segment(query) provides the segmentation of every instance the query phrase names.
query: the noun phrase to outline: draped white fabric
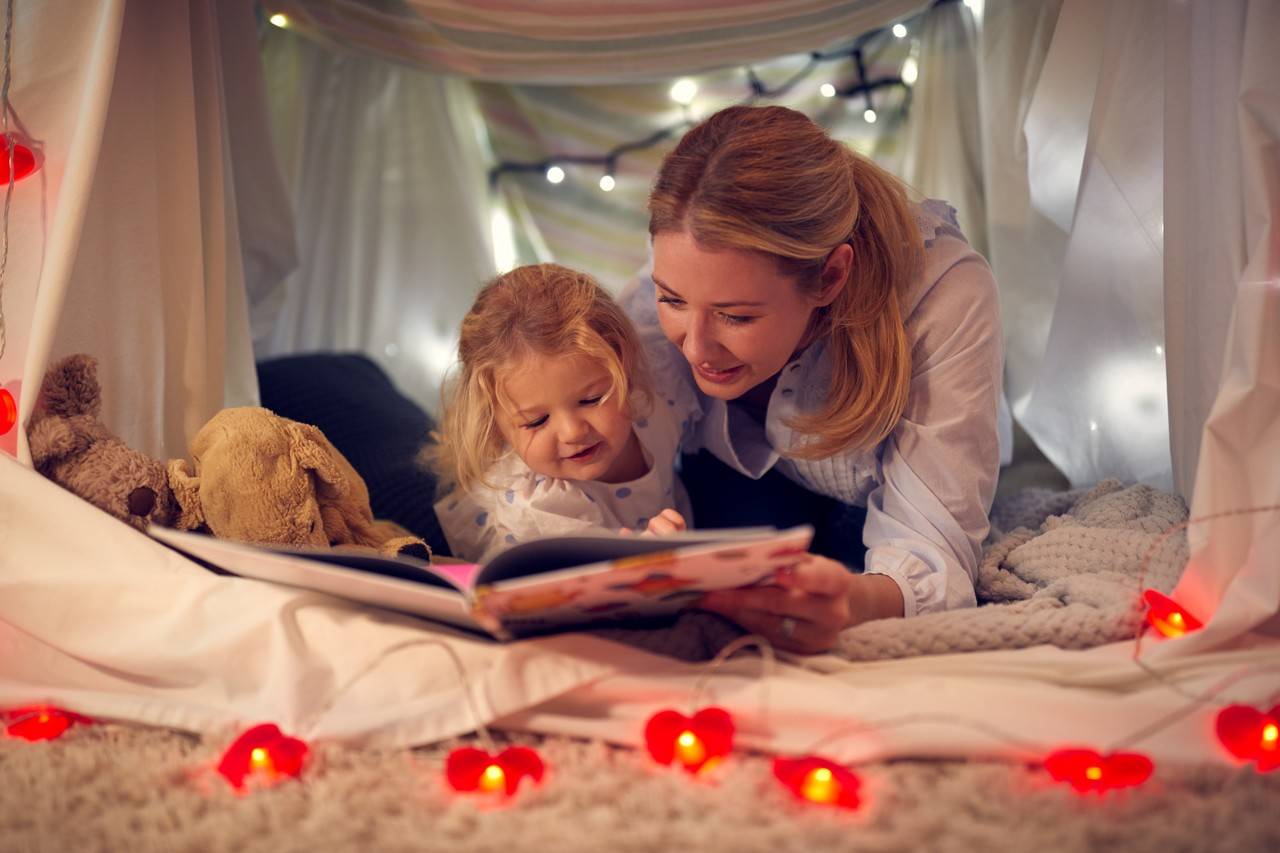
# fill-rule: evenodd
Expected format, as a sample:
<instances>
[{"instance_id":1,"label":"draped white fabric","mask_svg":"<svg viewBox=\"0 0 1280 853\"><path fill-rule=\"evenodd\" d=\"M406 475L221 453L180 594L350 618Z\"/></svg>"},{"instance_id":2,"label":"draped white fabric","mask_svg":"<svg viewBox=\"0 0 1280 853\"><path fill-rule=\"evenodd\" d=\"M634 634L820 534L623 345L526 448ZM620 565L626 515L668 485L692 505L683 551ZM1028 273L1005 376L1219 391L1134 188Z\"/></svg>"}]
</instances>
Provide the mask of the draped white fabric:
<instances>
[{"instance_id":1,"label":"draped white fabric","mask_svg":"<svg viewBox=\"0 0 1280 853\"><path fill-rule=\"evenodd\" d=\"M1093 483L1107 476L1172 488L1164 371L1163 288L1163 23L1166 4L1158 0L1116 4L1098 0L1065 0L1026 121L1032 206L1057 225L1070 226L1045 353L1030 394L1014 412L1042 449L1075 484Z\"/></svg>"},{"instance_id":2,"label":"draped white fabric","mask_svg":"<svg viewBox=\"0 0 1280 853\"><path fill-rule=\"evenodd\" d=\"M81 350L99 357L104 421L135 448L161 458L185 455L189 438L219 408L255 402L257 391L248 328L239 216L232 166L246 182L255 179L253 160L233 163L233 150L253 151L253 125L264 126L260 110L243 111L230 120L244 88L255 84L257 48L249 1L226 3L194 0L185 4L100 3L88 13L81 3L26 4L17 27L22 38L15 103L33 103L26 120L34 133L47 138L48 184L29 181L13 210L15 233L38 234L45 212L33 191L40 185L48 188L48 243L35 239L13 247L8 292L20 306L9 318L10 329L29 323L30 338L5 357L20 359L26 389L37 388L48 358ZM28 416L35 396L22 395L21 417ZM65 63L37 61L42 55L66 57ZM51 82L57 97L42 97ZM79 46L68 53L67 39Z\"/></svg>"},{"instance_id":3,"label":"draped white fabric","mask_svg":"<svg viewBox=\"0 0 1280 853\"><path fill-rule=\"evenodd\" d=\"M263 47L269 102L283 167L296 214L300 264L285 286L281 300L254 303L254 327L264 331L258 342L259 355L315 350L358 350L377 358L404 392L428 408L438 406L440 379L453 359L457 326L479 284L494 274L482 146L474 130L469 91L463 81L315 44L287 31L268 27Z\"/></svg>"},{"instance_id":4,"label":"draped white fabric","mask_svg":"<svg viewBox=\"0 0 1280 853\"><path fill-rule=\"evenodd\" d=\"M841 38L850 38L928 7L929 0L697 0L635 0L625 3L566 0L493 0L480 4L465 0L413 0L407 3L335 2L328 0L266 0L266 11L287 15L291 25L335 46L354 48L378 58L475 79L527 84L592 84L654 80L771 59L784 54L806 52Z\"/></svg>"}]
</instances>

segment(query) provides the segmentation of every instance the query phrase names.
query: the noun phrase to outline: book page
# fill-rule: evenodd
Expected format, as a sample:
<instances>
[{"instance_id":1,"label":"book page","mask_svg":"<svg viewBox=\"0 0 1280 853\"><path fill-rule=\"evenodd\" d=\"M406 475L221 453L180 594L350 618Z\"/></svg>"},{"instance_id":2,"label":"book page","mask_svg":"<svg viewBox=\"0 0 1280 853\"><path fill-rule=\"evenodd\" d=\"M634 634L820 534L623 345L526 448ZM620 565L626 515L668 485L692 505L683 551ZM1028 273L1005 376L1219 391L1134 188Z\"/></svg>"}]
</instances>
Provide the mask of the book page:
<instances>
[{"instance_id":1,"label":"book page","mask_svg":"<svg viewBox=\"0 0 1280 853\"><path fill-rule=\"evenodd\" d=\"M794 565L806 553L813 534L812 527L802 526L773 534L715 542L689 542L688 538L630 537L612 541L599 536L589 553L598 553L610 542L628 547L615 549L612 558L589 565L527 574L491 583L482 581L475 590L476 605L515 636L579 625L603 625L613 621L672 613L690 606L707 591L772 584L779 570ZM573 552L584 554L582 538L575 538ZM546 542L547 548L563 539Z\"/></svg>"}]
</instances>

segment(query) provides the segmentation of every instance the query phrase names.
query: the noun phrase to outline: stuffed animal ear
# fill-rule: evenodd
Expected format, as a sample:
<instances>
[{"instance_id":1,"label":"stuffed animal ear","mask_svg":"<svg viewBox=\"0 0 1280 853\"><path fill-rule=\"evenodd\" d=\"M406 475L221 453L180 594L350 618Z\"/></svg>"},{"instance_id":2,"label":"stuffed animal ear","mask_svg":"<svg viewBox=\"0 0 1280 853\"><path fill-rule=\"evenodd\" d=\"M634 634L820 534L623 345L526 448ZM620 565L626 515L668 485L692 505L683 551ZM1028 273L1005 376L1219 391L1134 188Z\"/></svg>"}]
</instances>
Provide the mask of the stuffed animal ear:
<instances>
[{"instance_id":1,"label":"stuffed animal ear","mask_svg":"<svg viewBox=\"0 0 1280 853\"><path fill-rule=\"evenodd\" d=\"M350 485L334 458L331 447L321 431L315 426L290 421L286 427L292 454L299 464L313 472L322 485L316 490L332 498L345 498L350 490Z\"/></svg>"},{"instance_id":2,"label":"stuffed animal ear","mask_svg":"<svg viewBox=\"0 0 1280 853\"><path fill-rule=\"evenodd\" d=\"M37 404L37 410L49 414L66 416L81 415L99 416L101 406L100 386L96 374L97 360L83 352L63 358L48 368L42 384Z\"/></svg>"},{"instance_id":3,"label":"stuffed animal ear","mask_svg":"<svg viewBox=\"0 0 1280 853\"><path fill-rule=\"evenodd\" d=\"M46 466L83 450L90 444L90 438L83 429L76 429L74 423L60 417L46 417L35 421L28 432L28 441L34 467L38 470L43 470Z\"/></svg>"},{"instance_id":4,"label":"stuffed animal ear","mask_svg":"<svg viewBox=\"0 0 1280 853\"><path fill-rule=\"evenodd\" d=\"M170 460L166 467L168 483L179 509L178 516L172 524L176 528L186 530L194 530L206 524L200 494L200 478L191 474L188 470L186 460Z\"/></svg>"}]
</instances>

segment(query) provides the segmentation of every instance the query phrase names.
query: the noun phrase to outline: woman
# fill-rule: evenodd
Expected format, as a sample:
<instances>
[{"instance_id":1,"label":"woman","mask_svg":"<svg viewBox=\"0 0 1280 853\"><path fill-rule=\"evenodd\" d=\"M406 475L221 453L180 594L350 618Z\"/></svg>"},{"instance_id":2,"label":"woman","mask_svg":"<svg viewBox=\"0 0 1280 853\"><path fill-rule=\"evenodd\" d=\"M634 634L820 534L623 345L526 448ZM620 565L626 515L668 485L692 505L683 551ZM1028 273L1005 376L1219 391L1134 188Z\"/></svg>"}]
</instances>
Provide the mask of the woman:
<instances>
[{"instance_id":1,"label":"woman","mask_svg":"<svg viewBox=\"0 0 1280 853\"><path fill-rule=\"evenodd\" d=\"M865 508L865 566L859 575L830 557L811 554L775 587L715 593L701 603L789 650L814 652L832 648L841 630L872 619L916 615L975 604L973 584L1001 457L996 423L1003 365L996 288L986 261L966 244L949 208L937 202L913 205L896 179L834 140L802 114L782 107L730 107L689 131L662 164L649 200L653 268L622 299L640 328L660 382L695 384L701 413L686 429L685 451L707 450L717 459L710 499L703 471L684 470L698 526L708 526L698 507L738 499L751 480L766 478L806 495Z\"/></svg>"}]
</instances>

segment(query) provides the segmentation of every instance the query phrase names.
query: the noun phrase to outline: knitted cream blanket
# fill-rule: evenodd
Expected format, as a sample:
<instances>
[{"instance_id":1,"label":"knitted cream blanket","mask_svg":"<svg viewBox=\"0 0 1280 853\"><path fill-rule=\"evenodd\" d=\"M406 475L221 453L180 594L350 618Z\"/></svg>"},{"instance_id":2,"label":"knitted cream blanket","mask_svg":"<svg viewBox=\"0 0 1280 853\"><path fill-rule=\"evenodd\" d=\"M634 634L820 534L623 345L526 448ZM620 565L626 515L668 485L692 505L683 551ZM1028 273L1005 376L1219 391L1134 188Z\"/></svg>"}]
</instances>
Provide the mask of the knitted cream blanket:
<instances>
[{"instance_id":1,"label":"knitted cream blanket","mask_svg":"<svg viewBox=\"0 0 1280 853\"><path fill-rule=\"evenodd\" d=\"M1161 536L1188 517L1182 498L1143 485L1127 486L1109 479L1086 491L1062 492L1028 488L992 509L992 526L976 581L977 608L870 622L843 632L834 653L852 660L874 660L922 655L1019 648L1047 644L1069 649L1082 649L1133 637L1143 616L1139 598L1144 587L1170 592L1187 561L1186 535ZM610 629L596 634L687 660L706 660L742 631L714 614L695 612L683 615L671 628L659 630ZM1151 551L1144 574L1141 563Z\"/></svg>"}]
</instances>

